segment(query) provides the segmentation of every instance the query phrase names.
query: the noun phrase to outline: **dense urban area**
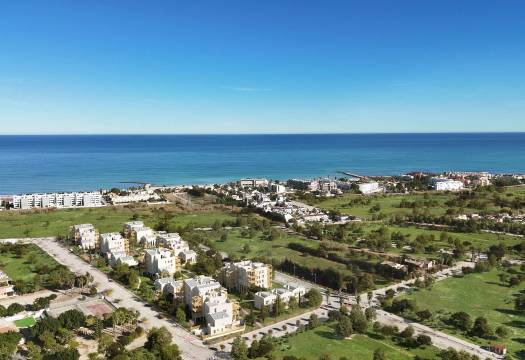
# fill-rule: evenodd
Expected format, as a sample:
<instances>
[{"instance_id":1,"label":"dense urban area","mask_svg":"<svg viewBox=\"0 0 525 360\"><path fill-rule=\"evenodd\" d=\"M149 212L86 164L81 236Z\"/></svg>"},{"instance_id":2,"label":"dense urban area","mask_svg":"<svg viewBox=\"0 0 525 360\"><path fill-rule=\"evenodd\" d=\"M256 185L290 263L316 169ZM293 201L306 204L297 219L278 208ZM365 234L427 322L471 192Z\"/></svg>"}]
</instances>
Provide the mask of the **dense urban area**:
<instances>
[{"instance_id":1,"label":"dense urban area","mask_svg":"<svg viewBox=\"0 0 525 360\"><path fill-rule=\"evenodd\" d=\"M156 359L325 359L422 360L525 359L525 176L517 174L494 174L483 172L410 173L397 176L367 176L342 171L334 178L272 180L250 177L226 184L173 186L142 184L126 189L117 188L88 192L5 195L0 198L0 359L110 359L121 360Z\"/></svg>"}]
</instances>

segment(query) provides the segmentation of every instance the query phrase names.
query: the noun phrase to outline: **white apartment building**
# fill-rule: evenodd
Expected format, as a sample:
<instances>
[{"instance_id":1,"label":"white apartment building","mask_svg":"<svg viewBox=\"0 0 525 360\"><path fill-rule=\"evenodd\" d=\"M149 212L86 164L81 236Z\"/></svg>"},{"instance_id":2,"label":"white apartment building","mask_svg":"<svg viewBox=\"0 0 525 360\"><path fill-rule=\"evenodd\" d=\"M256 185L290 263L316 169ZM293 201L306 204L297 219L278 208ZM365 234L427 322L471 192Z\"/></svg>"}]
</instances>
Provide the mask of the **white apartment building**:
<instances>
[{"instance_id":1,"label":"white apartment building","mask_svg":"<svg viewBox=\"0 0 525 360\"><path fill-rule=\"evenodd\" d=\"M359 183L358 186L360 192L364 194L369 194L376 193L384 191L384 189L380 186L378 182L368 182L366 183Z\"/></svg>"},{"instance_id":2,"label":"white apartment building","mask_svg":"<svg viewBox=\"0 0 525 360\"><path fill-rule=\"evenodd\" d=\"M158 232L156 237L157 241L157 246L165 247L172 250L174 254L178 256L182 261L184 263L194 264L197 259L197 253L189 248L188 243L182 239L178 233Z\"/></svg>"},{"instance_id":3,"label":"white apartment building","mask_svg":"<svg viewBox=\"0 0 525 360\"><path fill-rule=\"evenodd\" d=\"M238 184L242 187L267 187L269 183L270 182L266 179L246 178L245 179L241 179Z\"/></svg>"},{"instance_id":4,"label":"white apartment building","mask_svg":"<svg viewBox=\"0 0 525 360\"><path fill-rule=\"evenodd\" d=\"M436 177L431 179L431 183L432 187L434 190L443 191L447 190L451 191L460 190L464 188L464 186L463 182L455 180L453 180L446 178Z\"/></svg>"},{"instance_id":5,"label":"white apartment building","mask_svg":"<svg viewBox=\"0 0 525 360\"><path fill-rule=\"evenodd\" d=\"M272 183L270 187L270 190L274 193L281 194L286 192L286 186L281 184L276 183Z\"/></svg>"},{"instance_id":6,"label":"white apartment building","mask_svg":"<svg viewBox=\"0 0 525 360\"><path fill-rule=\"evenodd\" d=\"M159 292L165 293L169 293L174 294L174 297L181 297L184 286L183 280L176 280L170 277L166 277L158 279L154 282L155 290Z\"/></svg>"},{"instance_id":7,"label":"white apartment building","mask_svg":"<svg viewBox=\"0 0 525 360\"><path fill-rule=\"evenodd\" d=\"M204 276L199 276L194 278L184 280L183 298L185 304L191 308L192 316L193 319L204 318L206 324L205 328L205 332L208 337L218 336L221 334L244 329L238 320L239 308L238 304L228 299L227 292L224 288L222 288L220 283L210 277Z\"/></svg>"},{"instance_id":8,"label":"white apartment building","mask_svg":"<svg viewBox=\"0 0 525 360\"><path fill-rule=\"evenodd\" d=\"M129 266L129 267L133 267L138 265L138 262L133 257L128 255L125 251L116 251L114 252L110 252L108 255L109 261L108 261L110 266L113 266L119 264L125 264Z\"/></svg>"},{"instance_id":9,"label":"white apartment building","mask_svg":"<svg viewBox=\"0 0 525 360\"><path fill-rule=\"evenodd\" d=\"M146 227L142 221L131 221L129 222L124 223L123 230L124 235L128 238L135 236L135 231L138 229Z\"/></svg>"},{"instance_id":10,"label":"white apartment building","mask_svg":"<svg viewBox=\"0 0 525 360\"><path fill-rule=\"evenodd\" d=\"M272 287L272 266L268 264L264 264L259 262L254 262L249 260L233 263L229 263L224 266L221 271L221 280L227 288L234 288L239 291L243 292L254 286L259 288L268 289Z\"/></svg>"},{"instance_id":11,"label":"white apartment building","mask_svg":"<svg viewBox=\"0 0 525 360\"><path fill-rule=\"evenodd\" d=\"M263 291L255 293L254 298L254 307L258 309L262 309L264 307L272 307L276 302L279 297L282 304L287 307L290 300L293 296L299 303L306 293L305 288L298 286L286 285L281 288L275 289L268 291Z\"/></svg>"},{"instance_id":12,"label":"white apartment building","mask_svg":"<svg viewBox=\"0 0 525 360\"><path fill-rule=\"evenodd\" d=\"M99 192L73 192L71 193L53 193L31 194L14 195L12 202L14 209L49 208L60 208L83 207L98 207L102 206L102 194Z\"/></svg>"},{"instance_id":13,"label":"white apartment building","mask_svg":"<svg viewBox=\"0 0 525 360\"><path fill-rule=\"evenodd\" d=\"M104 233L100 235L100 252L105 255L109 256L110 253L117 252L127 252L128 243L126 239L122 237L120 233L116 232L110 233Z\"/></svg>"},{"instance_id":14,"label":"white apartment building","mask_svg":"<svg viewBox=\"0 0 525 360\"><path fill-rule=\"evenodd\" d=\"M151 248L156 246L156 241L157 237L155 233L151 228L142 226L144 227L135 227L132 231L133 236L143 247L147 248Z\"/></svg>"},{"instance_id":15,"label":"white apartment building","mask_svg":"<svg viewBox=\"0 0 525 360\"><path fill-rule=\"evenodd\" d=\"M97 248L99 238L99 234L92 224L79 224L75 225L71 228L72 235L76 242L78 242L83 250L88 250Z\"/></svg>"},{"instance_id":16,"label":"white apartment building","mask_svg":"<svg viewBox=\"0 0 525 360\"><path fill-rule=\"evenodd\" d=\"M0 270L0 299L10 297L15 295L14 286L11 282L11 280L7 274Z\"/></svg>"},{"instance_id":17,"label":"white apartment building","mask_svg":"<svg viewBox=\"0 0 525 360\"><path fill-rule=\"evenodd\" d=\"M156 248L152 249L147 249L145 252L145 262L146 270L148 273L153 275L158 274L165 272L171 275L175 274L176 272L180 270L180 261L178 257L173 254L171 250L164 248Z\"/></svg>"}]
</instances>

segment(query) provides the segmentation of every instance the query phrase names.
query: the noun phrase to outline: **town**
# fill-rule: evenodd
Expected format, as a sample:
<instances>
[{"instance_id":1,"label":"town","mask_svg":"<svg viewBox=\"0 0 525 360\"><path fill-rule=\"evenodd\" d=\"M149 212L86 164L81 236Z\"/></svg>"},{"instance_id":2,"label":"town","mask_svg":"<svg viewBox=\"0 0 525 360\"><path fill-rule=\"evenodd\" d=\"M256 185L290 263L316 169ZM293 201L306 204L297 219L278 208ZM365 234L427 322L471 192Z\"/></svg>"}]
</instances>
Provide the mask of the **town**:
<instances>
[{"instance_id":1,"label":"town","mask_svg":"<svg viewBox=\"0 0 525 360\"><path fill-rule=\"evenodd\" d=\"M340 177L278 181L248 177L228 184L164 186L145 184L139 187L90 192L16 195L2 197L0 256L0 331L9 352L32 359L36 356L91 359L114 356L138 349L154 351L155 342L164 337L170 358L206 359L231 357L235 359L273 357L283 351L288 359L311 358L294 344L304 338L323 343L314 329L326 329L345 344L340 353L351 355L352 342L370 343L375 357L404 348L420 358L502 359L507 356L522 356L523 331L495 316L471 315L459 305L456 312L446 313L426 300L440 285L475 281L477 275L495 278L495 291L512 298L512 311L522 318L525 299L518 291L524 284L524 176L481 172L413 173L387 177L364 176L343 172ZM314 352L321 358L325 355L321 344Z\"/></svg>"}]
</instances>

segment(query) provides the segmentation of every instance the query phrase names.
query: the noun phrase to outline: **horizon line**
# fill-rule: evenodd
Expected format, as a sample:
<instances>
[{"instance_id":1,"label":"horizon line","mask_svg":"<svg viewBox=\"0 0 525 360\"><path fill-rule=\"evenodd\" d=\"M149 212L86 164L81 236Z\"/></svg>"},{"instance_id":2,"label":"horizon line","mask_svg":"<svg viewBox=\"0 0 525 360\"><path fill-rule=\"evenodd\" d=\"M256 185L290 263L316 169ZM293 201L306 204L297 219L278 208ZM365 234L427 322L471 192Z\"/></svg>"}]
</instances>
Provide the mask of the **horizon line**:
<instances>
[{"instance_id":1,"label":"horizon line","mask_svg":"<svg viewBox=\"0 0 525 360\"><path fill-rule=\"evenodd\" d=\"M389 132L274 132L220 133L194 133L190 132L186 133L114 133L51 133L45 134L31 133L24 133L0 134L1 137L18 136L261 136L284 135L413 135L421 134L419 135L446 134L524 134L525 130L518 131L439 131Z\"/></svg>"}]
</instances>

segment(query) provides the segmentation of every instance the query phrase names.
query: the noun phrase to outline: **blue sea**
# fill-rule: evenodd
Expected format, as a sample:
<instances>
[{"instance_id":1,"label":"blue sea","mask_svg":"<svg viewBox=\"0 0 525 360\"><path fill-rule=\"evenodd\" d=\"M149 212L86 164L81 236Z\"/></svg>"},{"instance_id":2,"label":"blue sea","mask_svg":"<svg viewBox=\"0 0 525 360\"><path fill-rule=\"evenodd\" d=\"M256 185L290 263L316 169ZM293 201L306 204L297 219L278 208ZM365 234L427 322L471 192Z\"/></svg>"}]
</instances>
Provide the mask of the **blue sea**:
<instances>
[{"instance_id":1,"label":"blue sea","mask_svg":"<svg viewBox=\"0 0 525 360\"><path fill-rule=\"evenodd\" d=\"M29 192L74 191L131 186L123 182L147 182L155 184L191 184L225 182L245 177L263 177L274 179L302 178L338 175L338 171L369 175L399 174L416 170L440 172L450 170L459 170L525 173L525 133L456 133L452 134L329 134L307 135L167 135L19 136L0 136L0 195Z\"/></svg>"}]
</instances>

